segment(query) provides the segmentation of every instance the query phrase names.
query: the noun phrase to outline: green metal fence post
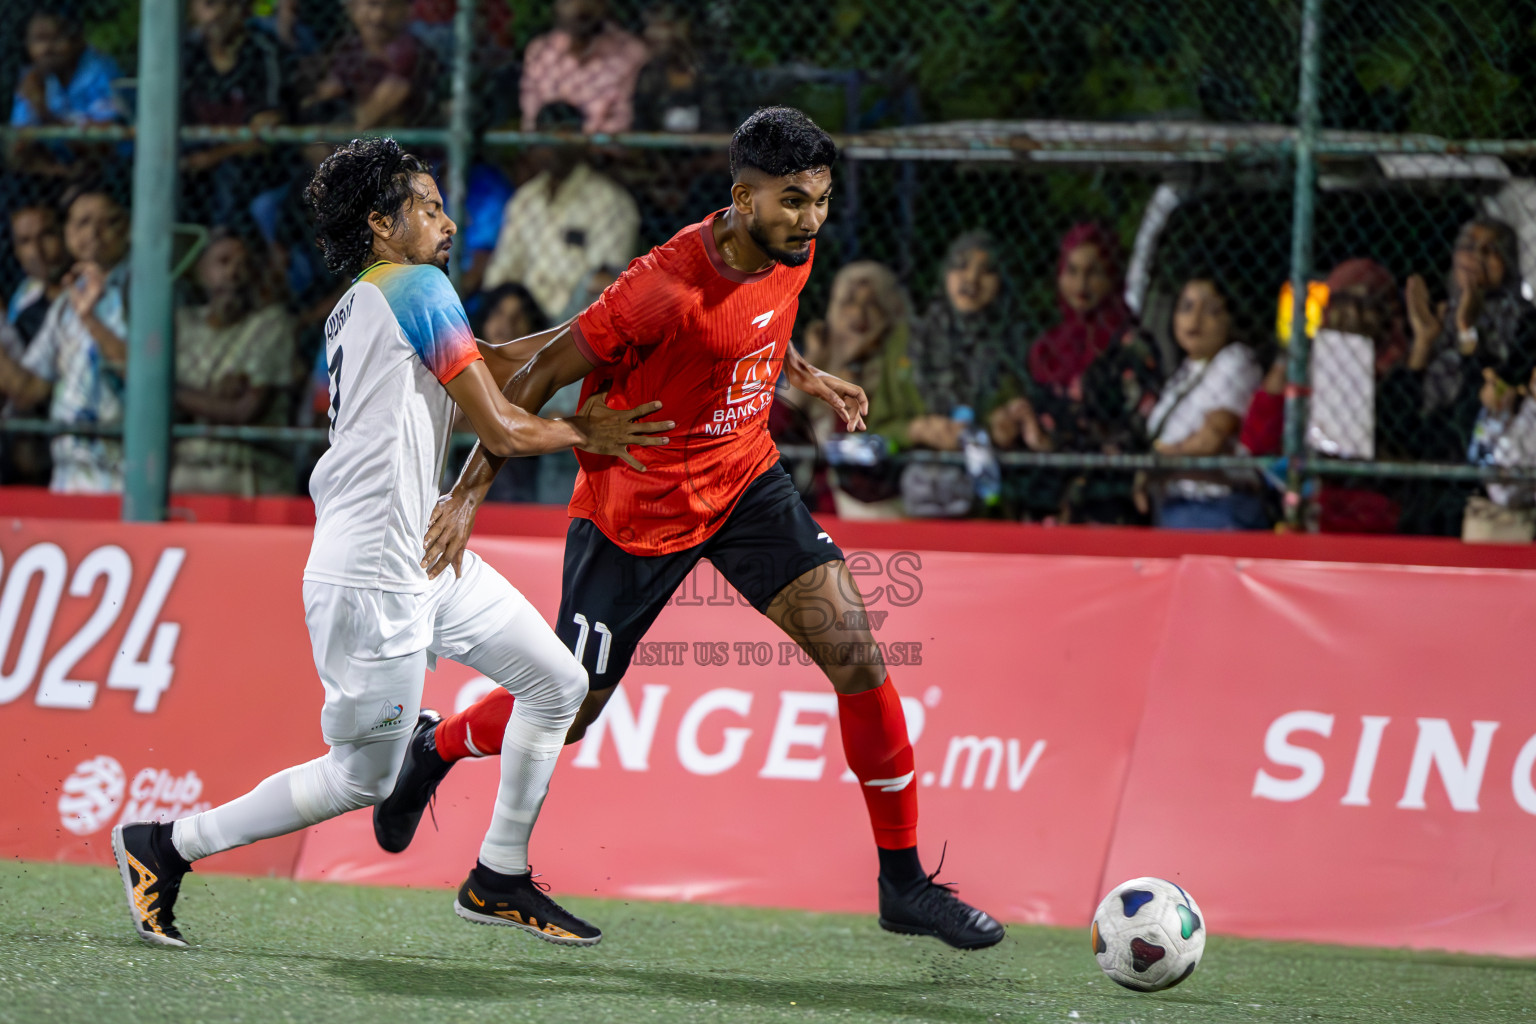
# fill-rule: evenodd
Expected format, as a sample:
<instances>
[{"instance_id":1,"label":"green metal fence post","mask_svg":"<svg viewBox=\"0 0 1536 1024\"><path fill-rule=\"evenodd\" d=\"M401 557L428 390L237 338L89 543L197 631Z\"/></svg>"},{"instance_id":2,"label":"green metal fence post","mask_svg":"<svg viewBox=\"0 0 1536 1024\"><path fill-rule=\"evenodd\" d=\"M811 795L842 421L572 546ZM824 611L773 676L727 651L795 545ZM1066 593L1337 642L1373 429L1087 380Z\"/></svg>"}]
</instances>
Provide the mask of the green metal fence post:
<instances>
[{"instance_id":1,"label":"green metal fence post","mask_svg":"<svg viewBox=\"0 0 1536 1024\"><path fill-rule=\"evenodd\" d=\"M159 521L165 518L167 505L174 351L171 264L177 176L177 153L180 0L143 0L141 8L131 222L131 263L125 435L123 520L128 521Z\"/></svg>"},{"instance_id":2,"label":"green metal fence post","mask_svg":"<svg viewBox=\"0 0 1536 1024\"><path fill-rule=\"evenodd\" d=\"M1287 462L1286 519L1293 528L1300 525L1303 511L1302 494L1305 484L1305 434L1309 372L1309 339L1306 331L1308 282L1312 270L1316 177L1316 148L1319 125L1320 28L1322 0L1304 0L1300 40L1300 69L1291 265L1292 310L1284 417L1284 452Z\"/></svg>"},{"instance_id":3,"label":"green metal fence post","mask_svg":"<svg viewBox=\"0 0 1536 1024\"><path fill-rule=\"evenodd\" d=\"M473 55L475 0L458 0L454 22L454 62L452 72L452 111L449 129L448 150L448 172L449 214L463 233L466 227L468 168L471 146L470 86ZM455 285L459 285L466 263L465 245L461 237L451 253L450 275Z\"/></svg>"}]
</instances>

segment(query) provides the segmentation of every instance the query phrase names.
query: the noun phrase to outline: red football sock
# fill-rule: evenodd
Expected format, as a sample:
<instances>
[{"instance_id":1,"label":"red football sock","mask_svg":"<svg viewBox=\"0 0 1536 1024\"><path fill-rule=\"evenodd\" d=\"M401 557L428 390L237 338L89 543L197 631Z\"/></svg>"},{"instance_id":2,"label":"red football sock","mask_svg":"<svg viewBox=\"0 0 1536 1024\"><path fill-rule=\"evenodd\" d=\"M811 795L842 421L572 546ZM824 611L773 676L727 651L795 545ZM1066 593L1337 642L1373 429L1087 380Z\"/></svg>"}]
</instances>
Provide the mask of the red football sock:
<instances>
[{"instance_id":1,"label":"red football sock","mask_svg":"<svg viewBox=\"0 0 1536 1024\"><path fill-rule=\"evenodd\" d=\"M903 849L916 847L917 799L913 755L900 698L888 676L880 687L858 694L838 694L840 729L847 763L861 783L877 846L884 849Z\"/></svg>"},{"instance_id":2,"label":"red football sock","mask_svg":"<svg viewBox=\"0 0 1536 1024\"><path fill-rule=\"evenodd\" d=\"M511 715L514 699L506 689L497 686L478 701L463 711L445 718L434 731L434 741L438 754L444 759L451 762L467 757L483 757L500 753L507 724Z\"/></svg>"}]
</instances>

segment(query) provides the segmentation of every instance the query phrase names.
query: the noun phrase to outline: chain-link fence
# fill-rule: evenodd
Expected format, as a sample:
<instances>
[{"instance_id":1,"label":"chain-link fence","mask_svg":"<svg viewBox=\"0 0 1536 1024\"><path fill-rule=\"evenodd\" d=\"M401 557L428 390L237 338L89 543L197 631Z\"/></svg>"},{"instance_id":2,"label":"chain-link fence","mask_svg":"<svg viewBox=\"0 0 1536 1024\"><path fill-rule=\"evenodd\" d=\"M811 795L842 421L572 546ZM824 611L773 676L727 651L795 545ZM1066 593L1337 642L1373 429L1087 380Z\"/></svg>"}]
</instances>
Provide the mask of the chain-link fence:
<instances>
[{"instance_id":1,"label":"chain-link fence","mask_svg":"<svg viewBox=\"0 0 1536 1024\"><path fill-rule=\"evenodd\" d=\"M738 121L762 104L798 105L840 138L844 157L795 335L804 353L869 390L878 443L843 438L823 411L782 400L772 425L810 499L846 515L983 515L1052 521L1262 527L1287 519L1323 529L1530 536L1536 405L1525 400L1536 363L1536 202L1529 175L1536 103L1521 85L1536 49L1536 2L1499 0L1472 9L1422 0L1267 0L1174 4L872 0L782 3L481 0L463 12L453 0L187 0L177 61L181 87L175 246L175 490L294 493L323 444L323 375L314 371L325 315L346 283L325 271L301 204L306 177L335 144L365 130L392 133L435 165L462 230L453 273L479 331L496 341L575 314L633 257L729 202L725 144ZM2 480L83 490L122 485L117 432L130 321L124 274L138 79L139 4L16 2L0 12L0 77L16 84L1 196L13 242L0 273L13 292L0 383L8 398ZM569 460L517 463L503 495L557 501L569 493ZM1291 314L1293 285L1307 291L1299 319Z\"/></svg>"}]
</instances>

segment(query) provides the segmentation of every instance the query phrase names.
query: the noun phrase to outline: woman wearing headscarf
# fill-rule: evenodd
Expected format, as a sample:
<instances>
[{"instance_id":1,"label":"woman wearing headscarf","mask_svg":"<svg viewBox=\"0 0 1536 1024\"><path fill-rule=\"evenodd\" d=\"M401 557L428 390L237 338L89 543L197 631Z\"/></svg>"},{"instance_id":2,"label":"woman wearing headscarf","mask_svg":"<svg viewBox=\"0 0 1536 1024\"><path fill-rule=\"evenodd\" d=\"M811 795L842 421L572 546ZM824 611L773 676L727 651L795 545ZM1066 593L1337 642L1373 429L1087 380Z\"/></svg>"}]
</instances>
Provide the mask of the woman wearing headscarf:
<instances>
[{"instance_id":1,"label":"woman wearing headscarf","mask_svg":"<svg viewBox=\"0 0 1536 1024\"><path fill-rule=\"evenodd\" d=\"M1123 278L1118 241L1102 224L1080 222L1062 237L1058 254L1056 285L1059 322L1040 336L1029 349L1026 394L1002 406L991 418L993 443L1000 448L1115 454L1145 449L1145 420L1157 398L1162 376L1154 347L1141 333L1123 298ZM1136 519L1130 479L1119 473L1098 477L1082 475L1071 480L1064 494L1051 498L1069 519L1123 523Z\"/></svg>"},{"instance_id":2,"label":"woman wearing headscarf","mask_svg":"<svg viewBox=\"0 0 1536 1024\"><path fill-rule=\"evenodd\" d=\"M1384 266L1367 258L1354 258L1338 264L1326 279L1329 297L1323 312L1322 327L1370 339L1373 347L1375 387L1373 433L1376 458L1405 459L1425 437L1419 400L1405 395L1404 379L1407 375L1408 346L1403 308L1396 279ZM1318 530L1331 533L1389 533L1397 530L1404 489L1413 485L1388 481L1367 487L1324 480L1319 483L1315 507ZM1272 364L1243 421L1241 447L1253 455L1278 455L1282 450L1288 362L1283 352ZM1314 382L1314 394L1329 382Z\"/></svg>"},{"instance_id":3,"label":"woman wearing headscarf","mask_svg":"<svg viewBox=\"0 0 1536 1024\"><path fill-rule=\"evenodd\" d=\"M925 413L908 423L908 440L912 445L940 450L959 450L962 430L953 413L968 408L979 420L1020 392L1023 362L1017 322L994 239L983 230L963 233L952 242L945 259L943 286L916 325L910 344L913 378Z\"/></svg>"},{"instance_id":4,"label":"woman wearing headscarf","mask_svg":"<svg viewBox=\"0 0 1536 1024\"><path fill-rule=\"evenodd\" d=\"M868 465L840 457L847 428L823 402L799 402L799 392L780 390L771 421L777 438L824 444L836 465L826 477L819 474L807 487L820 505L829 500L841 517L867 517L899 514L897 467L885 457L908 446L907 428L924 410L914 382L909 350L910 316L906 294L891 269L874 261L857 261L842 267L834 278L825 319L811 322L801 343L803 354L826 372L861 385L869 401L864 432L850 440L855 447L863 446Z\"/></svg>"},{"instance_id":5,"label":"woman wearing headscarf","mask_svg":"<svg viewBox=\"0 0 1536 1024\"><path fill-rule=\"evenodd\" d=\"M923 412L906 423L907 445L941 451L960 451L977 426L1022 389L1024 348L995 240L985 231L970 231L955 238L944 260L942 284L914 329L910 347L911 375ZM904 468L899 486L909 515L953 517L969 514L977 504L991 515L1003 508L999 491L983 487L986 471L975 479L957 465L911 462ZM1011 475L1002 474L1001 487L1013 491Z\"/></svg>"},{"instance_id":6,"label":"woman wearing headscarf","mask_svg":"<svg viewBox=\"0 0 1536 1024\"><path fill-rule=\"evenodd\" d=\"M1448 285L1449 298L1437 313L1431 306L1428 288L1422 276L1410 277L1406 291L1408 320L1413 336L1406 366L1414 378L1408 383L1418 394L1423 412L1440 420L1443 429L1424 439L1415 454L1422 459L1458 459L1464 452L1481 404L1478 396L1488 369L1504 380L1524 384L1536 363L1536 308L1521 295L1522 280L1516 233L1506 222L1480 216L1464 224L1457 238Z\"/></svg>"}]
</instances>

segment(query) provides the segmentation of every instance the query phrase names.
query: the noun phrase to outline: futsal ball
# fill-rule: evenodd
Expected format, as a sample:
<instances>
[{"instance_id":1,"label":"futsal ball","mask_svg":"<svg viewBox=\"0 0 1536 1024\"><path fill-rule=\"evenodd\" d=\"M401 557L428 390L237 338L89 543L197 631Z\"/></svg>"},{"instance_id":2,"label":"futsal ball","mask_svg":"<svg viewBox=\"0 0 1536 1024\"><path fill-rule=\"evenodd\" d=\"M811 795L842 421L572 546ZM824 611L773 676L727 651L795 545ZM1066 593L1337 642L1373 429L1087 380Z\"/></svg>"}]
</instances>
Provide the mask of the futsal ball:
<instances>
[{"instance_id":1,"label":"futsal ball","mask_svg":"<svg viewBox=\"0 0 1536 1024\"><path fill-rule=\"evenodd\" d=\"M1093 951L1102 970L1118 984L1137 991L1150 992L1170 988L1189 977L1201 960L1207 935L1203 917L1194 899L1177 884L1161 879L1146 877L1125 882L1106 895L1094 914L1091 935Z\"/></svg>"}]
</instances>

